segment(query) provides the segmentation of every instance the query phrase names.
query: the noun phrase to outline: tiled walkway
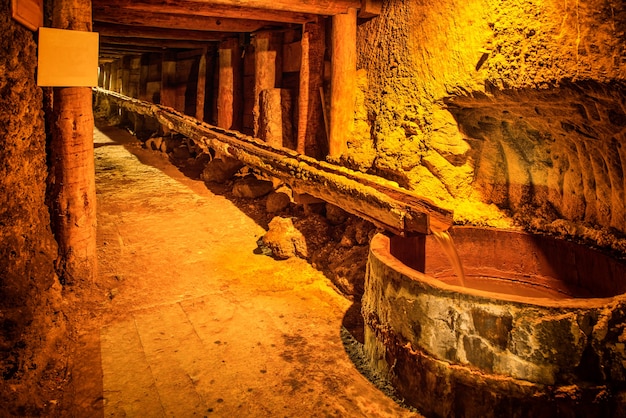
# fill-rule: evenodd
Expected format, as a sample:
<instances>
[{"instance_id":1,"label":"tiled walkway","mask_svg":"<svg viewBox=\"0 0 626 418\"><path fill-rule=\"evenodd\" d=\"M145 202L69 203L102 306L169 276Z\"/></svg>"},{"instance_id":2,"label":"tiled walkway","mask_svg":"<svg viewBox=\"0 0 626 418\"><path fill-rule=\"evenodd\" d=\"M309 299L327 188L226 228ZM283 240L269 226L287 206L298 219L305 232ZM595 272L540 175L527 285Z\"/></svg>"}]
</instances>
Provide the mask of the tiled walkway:
<instances>
[{"instance_id":1,"label":"tiled walkway","mask_svg":"<svg viewBox=\"0 0 626 418\"><path fill-rule=\"evenodd\" d=\"M202 416L284 417L394 417L415 415L399 407L359 374L345 352L340 336L342 319L352 303L336 293L322 274L300 259L277 261L253 252L264 230L228 200L212 193L200 182L185 177L159 155L140 148L126 132L111 127L95 134L97 172L100 276L103 281L119 283L110 292L109 314L99 333L104 417L179 417Z\"/></svg>"}]
</instances>

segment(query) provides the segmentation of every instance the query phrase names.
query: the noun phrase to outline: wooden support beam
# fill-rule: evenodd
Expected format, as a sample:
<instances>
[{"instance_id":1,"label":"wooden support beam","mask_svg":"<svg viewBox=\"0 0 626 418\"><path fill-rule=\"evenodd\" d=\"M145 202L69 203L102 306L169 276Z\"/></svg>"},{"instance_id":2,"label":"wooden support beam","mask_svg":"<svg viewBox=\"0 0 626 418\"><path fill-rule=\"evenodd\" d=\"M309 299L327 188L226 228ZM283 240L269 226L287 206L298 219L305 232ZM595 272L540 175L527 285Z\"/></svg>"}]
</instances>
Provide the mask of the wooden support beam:
<instances>
[{"instance_id":1,"label":"wooden support beam","mask_svg":"<svg viewBox=\"0 0 626 418\"><path fill-rule=\"evenodd\" d=\"M109 7L114 8L136 11L146 14L157 13L164 13L180 15L190 15L222 18L260 20L271 22L301 24L317 20L317 15L302 12L286 10L277 10L247 7L241 3L229 5L217 4L212 4L194 1L178 0L161 0L158 2L151 0L94 0L93 4L96 11Z\"/></svg>"},{"instance_id":2,"label":"wooden support beam","mask_svg":"<svg viewBox=\"0 0 626 418\"><path fill-rule=\"evenodd\" d=\"M100 43L99 54L102 55L118 55L122 56L127 55L143 54L144 53L157 52L161 53L164 51L163 48L155 47L148 47L144 46L136 47L129 45L112 45Z\"/></svg>"},{"instance_id":3,"label":"wooden support beam","mask_svg":"<svg viewBox=\"0 0 626 418\"><path fill-rule=\"evenodd\" d=\"M316 158L321 158L328 153L327 140L323 124L321 99L319 91L323 86L324 56L325 50L325 31L323 23L311 23L304 25L301 43L301 57L298 114L297 139L297 152Z\"/></svg>"},{"instance_id":4,"label":"wooden support beam","mask_svg":"<svg viewBox=\"0 0 626 418\"><path fill-rule=\"evenodd\" d=\"M58 245L58 273L62 283L75 284L82 282L92 283L97 276L96 231L96 203L93 135L94 124L91 89L86 87L54 87L53 92L53 123L50 147L52 212L51 220ZM91 0L55 0L53 5L52 26L59 29L86 31L91 31Z\"/></svg>"},{"instance_id":5,"label":"wooden support beam","mask_svg":"<svg viewBox=\"0 0 626 418\"><path fill-rule=\"evenodd\" d=\"M279 32L265 31L256 34L253 40L254 50L255 73L254 78L253 127L254 136L258 137L260 121L260 95L263 90L279 87L282 79L282 45L283 33Z\"/></svg>"},{"instance_id":6,"label":"wooden support beam","mask_svg":"<svg viewBox=\"0 0 626 418\"><path fill-rule=\"evenodd\" d=\"M161 69L161 73L160 104L168 107L175 108L176 104L176 58L174 53L163 53Z\"/></svg>"},{"instance_id":7,"label":"wooden support beam","mask_svg":"<svg viewBox=\"0 0 626 418\"><path fill-rule=\"evenodd\" d=\"M197 76L195 110L195 118L203 122L205 118L205 104L206 96L205 98L207 81L206 79L207 57L207 53L206 48L203 53L198 57Z\"/></svg>"},{"instance_id":8,"label":"wooden support beam","mask_svg":"<svg viewBox=\"0 0 626 418\"><path fill-rule=\"evenodd\" d=\"M333 15L347 12L349 8L359 9L362 0L309 0L305 1L283 0L190 0L194 2L216 6L241 7L262 9L269 10L277 10L301 13L308 13L322 15Z\"/></svg>"},{"instance_id":9,"label":"wooden support beam","mask_svg":"<svg viewBox=\"0 0 626 418\"><path fill-rule=\"evenodd\" d=\"M136 97L131 94L130 91L131 56L125 56L122 60L122 65L121 70L122 74L121 89L121 94L132 97Z\"/></svg>"},{"instance_id":10,"label":"wooden support beam","mask_svg":"<svg viewBox=\"0 0 626 418\"><path fill-rule=\"evenodd\" d=\"M221 42L218 52L218 81L217 104L217 126L227 129L241 129L242 117L242 70L241 46L238 38L230 38Z\"/></svg>"},{"instance_id":11,"label":"wooden support beam","mask_svg":"<svg viewBox=\"0 0 626 418\"><path fill-rule=\"evenodd\" d=\"M147 14L137 11L103 6L94 10L94 21L124 24L129 25L179 29L212 31L225 32L253 32L265 27L271 27L275 25L275 22L257 20L237 19L230 19L189 15L183 15L167 13L151 13Z\"/></svg>"},{"instance_id":12,"label":"wooden support beam","mask_svg":"<svg viewBox=\"0 0 626 418\"><path fill-rule=\"evenodd\" d=\"M350 9L348 13L333 16L331 39L332 44L331 59L330 123L329 152L330 158L338 158L346 151L347 143L347 133L351 131L354 117L354 109L356 97L356 9Z\"/></svg>"},{"instance_id":13,"label":"wooden support beam","mask_svg":"<svg viewBox=\"0 0 626 418\"><path fill-rule=\"evenodd\" d=\"M221 40L226 36L232 36L231 33L200 30L190 30L127 25L104 22L94 22L94 31L99 32L101 37L126 37L147 39L193 41L216 42Z\"/></svg>"},{"instance_id":14,"label":"wooden support beam","mask_svg":"<svg viewBox=\"0 0 626 418\"><path fill-rule=\"evenodd\" d=\"M286 182L298 193L311 195L340 207L348 212L363 218L397 235L404 236L430 233L431 229L444 230L450 227L453 221L452 212L436 206L428 200L398 186L393 182L314 159L285 148L275 148L260 140L234 131L230 131L209 125L161 106L133 99L99 89L95 89L96 94L106 96L128 111L152 117L161 124L192 139L197 144L206 150L210 148L221 154L235 158L247 165Z\"/></svg>"},{"instance_id":15,"label":"wooden support beam","mask_svg":"<svg viewBox=\"0 0 626 418\"><path fill-rule=\"evenodd\" d=\"M357 17L364 19L368 19L380 15L382 10L382 0L361 0L361 4L359 12Z\"/></svg>"},{"instance_id":16,"label":"wooden support beam","mask_svg":"<svg viewBox=\"0 0 626 418\"><path fill-rule=\"evenodd\" d=\"M130 47L154 47L162 49L166 48L175 49L194 49L203 48L207 45L207 41L196 41L174 40L154 39L150 39L130 37L120 37L100 36L100 44L112 47L119 45L123 47L129 46Z\"/></svg>"}]
</instances>

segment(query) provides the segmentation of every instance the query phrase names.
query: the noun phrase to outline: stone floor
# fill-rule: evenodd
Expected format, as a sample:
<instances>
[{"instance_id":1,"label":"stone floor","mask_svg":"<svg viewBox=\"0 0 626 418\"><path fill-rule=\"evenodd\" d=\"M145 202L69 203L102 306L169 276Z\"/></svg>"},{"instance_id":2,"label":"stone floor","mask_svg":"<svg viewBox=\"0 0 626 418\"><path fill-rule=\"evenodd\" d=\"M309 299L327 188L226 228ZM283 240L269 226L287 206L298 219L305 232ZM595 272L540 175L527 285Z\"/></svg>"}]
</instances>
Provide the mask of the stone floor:
<instances>
[{"instance_id":1,"label":"stone floor","mask_svg":"<svg viewBox=\"0 0 626 418\"><path fill-rule=\"evenodd\" d=\"M279 261L254 253L257 240L265 230L227 199L208 190L202 182L185 177L163 155L143 149L127 132L116 128L104 128L95 132L98 205L99 272L102 283L111 283L104 306L93 307L99 314L81 335L82 348L78 355L85 358L74 374L77 394L75 416L140 417L242 416L247 417L397 417L418 415L397 405L359 373L347 355L341 337L342 321L353 304L335 291L326 277L302 259Z\"/></svg>"}]
</instances>

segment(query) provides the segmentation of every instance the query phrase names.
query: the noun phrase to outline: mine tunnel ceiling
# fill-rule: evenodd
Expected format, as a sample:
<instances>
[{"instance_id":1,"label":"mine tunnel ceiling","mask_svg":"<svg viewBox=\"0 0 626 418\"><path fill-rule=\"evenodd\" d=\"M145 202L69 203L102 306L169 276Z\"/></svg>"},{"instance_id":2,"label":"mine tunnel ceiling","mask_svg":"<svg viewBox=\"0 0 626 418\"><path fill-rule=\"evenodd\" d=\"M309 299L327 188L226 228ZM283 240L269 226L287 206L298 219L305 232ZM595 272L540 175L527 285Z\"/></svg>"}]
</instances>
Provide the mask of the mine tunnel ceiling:
<instances>
[{"instance_id":1,"label":"mine tunnel ceiling","mask_svg":"<svg viewBox=\"0 0 626 418\"><path fill-rule=\"evenodd\" d=\"M350 8L361 9L361 0L311 0L304 2L288 0L92 0L93 16L93 30L100 33L100 60L104 61L118 59L126 55L134 55L151 52L161 52L165 49L194 49L206 47L208 42L218 42L223 39L242 33L250 33L265 29L284 29L316 20L323 16L327 16L344 13Z\"/></svg>"}]
</instances>

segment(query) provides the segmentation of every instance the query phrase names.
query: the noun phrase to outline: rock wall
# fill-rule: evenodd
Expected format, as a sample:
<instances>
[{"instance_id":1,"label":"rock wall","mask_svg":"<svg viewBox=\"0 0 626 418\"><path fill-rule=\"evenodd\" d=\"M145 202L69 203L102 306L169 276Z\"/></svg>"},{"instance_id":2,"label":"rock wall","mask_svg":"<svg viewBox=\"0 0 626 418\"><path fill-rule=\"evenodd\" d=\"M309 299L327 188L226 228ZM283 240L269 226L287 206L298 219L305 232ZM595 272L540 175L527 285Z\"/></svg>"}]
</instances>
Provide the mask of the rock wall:
<instances>
[{"instance_id":1,"label":"rock wall","mask_svg":"<svg viewBox=\"0 0 626 418\"><path fill-rule=\"evenodd\" d=\"M626 50L626 4L616 0L593 0L584 4L579 2L470 0L466 2L423 0L414 1L386 0L381 16L358 25L358 67L362 75L354 128L346 161L363 171L374 172L391 179L455 211L456 221L503 227L523 227L585 237L625 252L626 215L624 210L626 157Z\"/></svg>"},{"instance_id":2,"label":"rock wall","mask_svg":"<svg viewBox=\"0 0 626 418\"><path fill-rule=\"evenodd\" d=\"M56 385L64 376L60 374L61 362L55 362L65 331L65 320L60 311L60 287L53 268L57 248L49 226L50 222L45 200L47 174L42 92L35 84L35 71L37 62L35 34L11 20L10 2L1 2L0 7L0 371L1 375L0 402L4 413L20 416L39 416L46 407L47 388Z\"/></svg>"}]
</instances>

